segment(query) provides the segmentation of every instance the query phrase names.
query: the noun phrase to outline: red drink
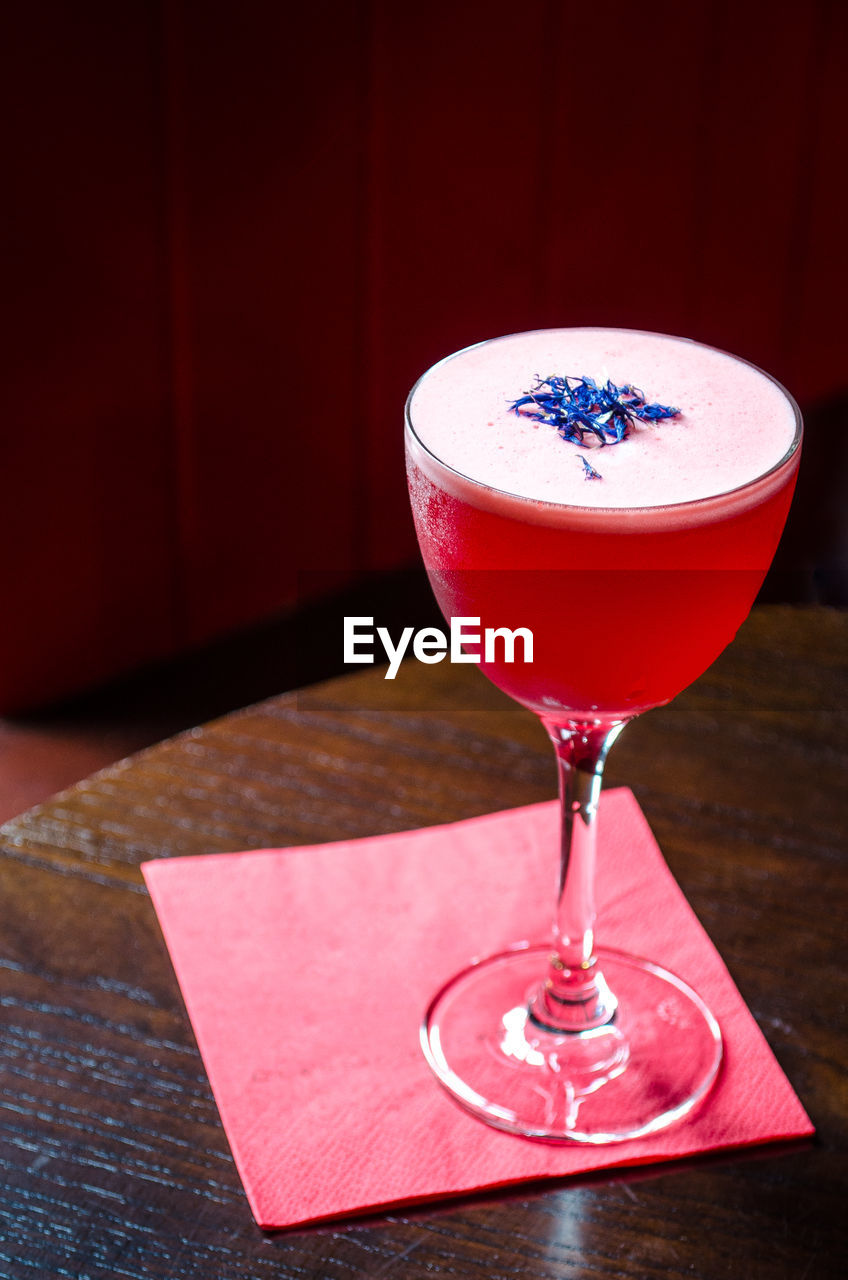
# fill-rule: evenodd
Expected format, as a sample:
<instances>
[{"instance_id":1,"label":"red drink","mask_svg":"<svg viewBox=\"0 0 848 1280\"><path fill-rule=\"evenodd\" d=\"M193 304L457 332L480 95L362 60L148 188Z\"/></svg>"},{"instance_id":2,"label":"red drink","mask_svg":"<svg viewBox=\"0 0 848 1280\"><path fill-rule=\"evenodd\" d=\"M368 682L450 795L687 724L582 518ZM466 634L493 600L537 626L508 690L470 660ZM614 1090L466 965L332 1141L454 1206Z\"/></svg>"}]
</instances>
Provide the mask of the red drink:
<instances>
[{"instance_id":1,"label":"red drink","mask_svg":"<svg viewBox=\"0 0 848 1280\"><path fill-rule=\"evenodd\" d=\"M701 998L681 979L647 960L595 948L593 887L598 803L606 754L631 715L669 700L706 668L731 639L746 615L774 554L794 487L802 431L796 405L776 382L741 360L685 340L621 330L577 329L512 335L465 350L433 367L414 387L406 409L410 496L423 558L445 616L480 619L476 629L530 630L534 639L532 663L506 660L505 649L484 656L481 667L502 690L541 715L557 755L562 819L556 918L551 943L511 948L465 969L442 987L427 1010L422 1044L430 1067L458 1102L491 1125L535 1138L602 1144L646 1136L682 1119L704 1098L718 1075L722 1052L721 1030ZM657 1049L661 1044L673 1046L673 1064Z\"/></svg>"},{"instance_id":2,"label":"red drink","mask_svg":"<svg viewBox=\"0 0 848 1280\"><path fill-rule=\"evenodd\" d=\"M628 717L669 700L705 670L732 638L746 616L768 569L789 509L799 460L800 426L793 400L771 379L744 362L685 340L613 330L560 330L502 338L461 352L429 370L410 395L407 420L408 482L421 549L440 606L447 617L480 617L480 627L530 628L534 637L534 662L505 662L503 647L480 668L510 696L548 718ZM604 478L587 481L580 462L581 450L557 437L553 428L522 419L508 408L539 376L551 373L634 383L651 398L679 407L680 419L638 426L632 437L611 448L593 448L589 456Z\"/></svg>"}]
</instances>

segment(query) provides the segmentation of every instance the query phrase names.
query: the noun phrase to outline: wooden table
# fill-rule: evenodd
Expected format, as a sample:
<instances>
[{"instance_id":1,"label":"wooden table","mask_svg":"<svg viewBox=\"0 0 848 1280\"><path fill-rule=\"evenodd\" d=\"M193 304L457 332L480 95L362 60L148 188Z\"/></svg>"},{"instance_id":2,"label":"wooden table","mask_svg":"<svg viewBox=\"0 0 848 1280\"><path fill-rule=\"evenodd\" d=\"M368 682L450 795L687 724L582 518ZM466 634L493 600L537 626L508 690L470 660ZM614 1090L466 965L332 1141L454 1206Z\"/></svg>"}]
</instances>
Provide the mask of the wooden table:
<instances>
[{"instance_id":1,"label":"wooden table","mask_svg":"<svg viewBox=\"0 0 848 1280\"><path fill-rule=\"evenodd\" d=\"M848 810L845 714L848 677L848 616L820 609L756 609L733 646L690 691L629 727L609 758L608 781L633 785L670 864L819 1130L814 1142L544 1185L269 1236L252 1222L137 863L156 856L325 841L456 819L551 797L556 789L550 749L539 725L465 668L411 666L390 686L376 670L270 701L153 748L92 778L3 827L0 1149L5 1187L0 1208L0 1277L202 1277L206 1280L384 1277L666 1277L810 1280L845 1274L846 1240L846 873L842 846Z\"/></svg>"}]
</instances>

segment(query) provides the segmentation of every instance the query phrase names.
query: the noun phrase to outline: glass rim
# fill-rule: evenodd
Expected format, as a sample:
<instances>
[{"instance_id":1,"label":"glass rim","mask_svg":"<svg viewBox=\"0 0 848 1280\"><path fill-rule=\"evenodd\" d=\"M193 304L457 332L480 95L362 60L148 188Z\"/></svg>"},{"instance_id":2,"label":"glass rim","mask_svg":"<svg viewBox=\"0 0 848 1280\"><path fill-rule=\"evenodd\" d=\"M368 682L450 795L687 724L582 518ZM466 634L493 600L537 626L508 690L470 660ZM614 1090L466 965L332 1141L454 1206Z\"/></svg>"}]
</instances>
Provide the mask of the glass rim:
<instances>
[{"instance_id":1,"label":"glass rim","mask_svg":"<svg viewBox=\"0 0 848 1280\"><path fill-rule=\"evenodd\" d=\"M719 347L690 338L649 330L627 328L622 326L582 325L516 331L470 344L442 358L431 365L419 376L408 394L404 408L404 424L419 447L440 466L463 481L485 491L537 507L555 511L583 513L588 517L619 513L675 513L685 509L698 508L742 494L779 472L797 453L803 438L803 418L797 401L779 380L751 361ZM414 397L420 385L429 374L446 363L480 347L491 345L514 338L538 334L579 332L602 331L606 333L636 334L684 343L717 353L749 367L772 383L788 402L795 420L795 432L790 446L776 463L743 484L712 494L679 502L636 506L608 507L533 498L501 488L467 475L443 460L422 440L413 423L411 408Z\"/></svg>"}]
</instances>

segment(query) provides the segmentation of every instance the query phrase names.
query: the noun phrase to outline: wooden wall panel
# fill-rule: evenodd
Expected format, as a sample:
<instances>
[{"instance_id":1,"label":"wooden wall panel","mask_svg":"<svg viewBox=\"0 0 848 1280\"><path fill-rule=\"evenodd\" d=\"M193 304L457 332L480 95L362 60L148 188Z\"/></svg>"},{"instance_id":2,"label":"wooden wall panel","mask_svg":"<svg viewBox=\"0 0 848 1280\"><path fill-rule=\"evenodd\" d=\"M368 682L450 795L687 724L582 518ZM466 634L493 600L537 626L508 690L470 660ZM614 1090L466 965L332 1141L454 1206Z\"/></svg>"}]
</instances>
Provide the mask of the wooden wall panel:
<instances>
[{"instance_id":1,"label":"wooden wall panel","mask_svg":"<svg viewBox=\"0 0 848 1280\"><path fill-rule=\"evenodd\" d=\"M848 7L839 0L819 0L816 9L817 22L809 72L810 106L806 116L803 145L805 162L799 174L799 209L792 279L786 300L786 319L789 337L787 381L805 403L832 399L848 387L846 300L848 293L848 135L846 120L845 68L848 64ZM843 493L843 509L848 504Z\"/></svg>"},{"instance_id":2,"label":"wooden wall panel","mask_svg":"<svg viewBox=\"0 0 848 1280\"><path fill-rule=\"evenodd\" d=\"M435 358L481 337L526 327L600 323L681 333L737 352L769 369L804 396L845 388L844 364L836 356L847 326L834 312L845 292L830 288L829 274L847 259L841 231L845 108L838 98L839 27L831 0L800 6L756 0L696 0L684 6L669 0L612 0L591 10L576 3L430 5L425 25L413 11L377 1L373 31L369 229L371 420L369 543L375 563L385 563L412 545L398 482L396 411L411 380ZM825 328L827 340L812 351L807 335ZM403 539L388 543L384 530L406 529ZM799 331L801 307L817 320ZM831 353L828 368L815 351ZM822 31L831 47L824 58Z\"/></svg>"},{"instance_id":3,"label":"wooden wall panel","mask_svg":"<svg viewBox=\"0 0 848 1280\"><path fill-rule=\"evenodd\" d=\"M711 6L708 2L631 4L624 0L613 0L594 9L568 3L558 6L557 46L564 52L555 95L549 217L547 319L552 324L608 324L686 334L693 329L693 243L701 199L700 172L705 127L704 64L712 52Z\"/></svg>"},{"instance_id":4,"label":"wooden wall panel","mask_svg":"<svg viewBox=\"0 0 848 1280\"><path fill-rule=\"evenodd\" d=\"M790 7L756 0L740 5L726 0L713 4L715 59L706 82L704 148L699 160L699 232L692 259L697 283L693 335L744 356L788 382L790 374L787 334L788 301L795 282L794 238L810 197L803 181L805 148L809 146L809 100L816 76L814 35L819 4L791 5L791 21L780 21L781 9L789 13Z\"/></svg>"},{"instance_id":5,"label":"wooden wall panel","mask_svg":"<svg viewBox=\"0 0 848 1280\"><path fill-rule=\"evenodd\" d=\"M807 400L845 393L844 193L846 10L833 0L799 4L720 0L609 0L590 9L574 0L435 0L424 8L379 0L323 0L301 8L265 0L87 0L17 3L5 7L7 70L1 86L10 190L3 389L7 402L0 428L4 481L0 534L9 549L0 583L17 621L0 638L0 707L41 700L274 614L296 599L301 571L324 570L312 586L410 562L416 554L403 477L401 410L409 386L431 362L465 344L520 328L603 322L679 332L727 347L767 366Z\"/></svg>"},{"instance_id":6,"label":"wooden wall panel","mask_svg":"<svg viewBox=\"0 0 848 1280\"><path fill-rule=\"evenodd\" d=\"M363 372L359 358L360 264L364 75L359 49L365 32L359 7L320 3L301 9L286 5L166 0L166 74L171 132L169 179L173 238L177 442L182 490L181 518L185 640L195 642L278 611L295 596L298 568L355 568L354 513L358 500Z\"/></svg>"},{"instance_id":7,"label":"wooden wall panel","mask_svg":"<svg viewBox=\"0 0 848 1280\"><path fill-rule=\"evenodd\" d=\"M541 149L546 135L538 126L550 96L549 77L554 70L550 36L554 6L542 0L457 4L442 0L427 5L425 21L418 10L386 0L373 0L370 138L369 263L369 426L367 536L370 564L383 568L416 553L403 475L402 406L413 381L434 361L468 344L535 324L546 261L538 223Z\"/></svg>"},{"instance_id":8,"label":"wooden wall panel","mask_svg":"<svg viewBox=\"0 0 848 1280\"><path fill-rule=\"evenodd\" d=\"M167 652L173 645L174 497L166 415L168 394L164 323L161 176L162 114L157 79L159 40L157 13L140 0L117 4L88 0L80 4L4 5L0 117L4 123L4 256L0 446L3 491L0 507L0 588L7 616L0 633L0 705L6 708L38 702Z\"/></svg>"}]
</instances>

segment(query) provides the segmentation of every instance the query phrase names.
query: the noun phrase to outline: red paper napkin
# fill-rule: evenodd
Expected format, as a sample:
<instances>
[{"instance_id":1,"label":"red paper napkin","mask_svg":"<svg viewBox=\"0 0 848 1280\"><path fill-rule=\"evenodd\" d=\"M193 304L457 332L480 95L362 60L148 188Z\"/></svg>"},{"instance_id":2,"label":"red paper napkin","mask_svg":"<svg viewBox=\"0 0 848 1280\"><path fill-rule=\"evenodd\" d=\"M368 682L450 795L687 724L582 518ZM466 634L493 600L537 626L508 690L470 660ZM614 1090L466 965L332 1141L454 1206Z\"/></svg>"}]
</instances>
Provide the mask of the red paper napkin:
<instances>
[{"instance_id":1,"label":"red paper napkin","mask_svg":"<svg viewBox=\"0 0 848 1280\"><path fill-rule=\"evenodd\" d=\"M601 943L647 956L693 984L718 1017L725 1040L725 1060L714 1091L693 1117L656 1136L604 1148L542 1145L496 1131L464 1113L433 1079L419 1049L419 1020L434 990L469 961L520 940L548 938L558 854L558 807L555 801L413 832L317 846L155 861L143 867L231 1147L256 1221L266 1229L545 1177L560 1176L811 1134L813 1128L716 952L668 870L632 793L622 788L604 794L599 817L598 936Z\"/></svg>"}]
</instances>

